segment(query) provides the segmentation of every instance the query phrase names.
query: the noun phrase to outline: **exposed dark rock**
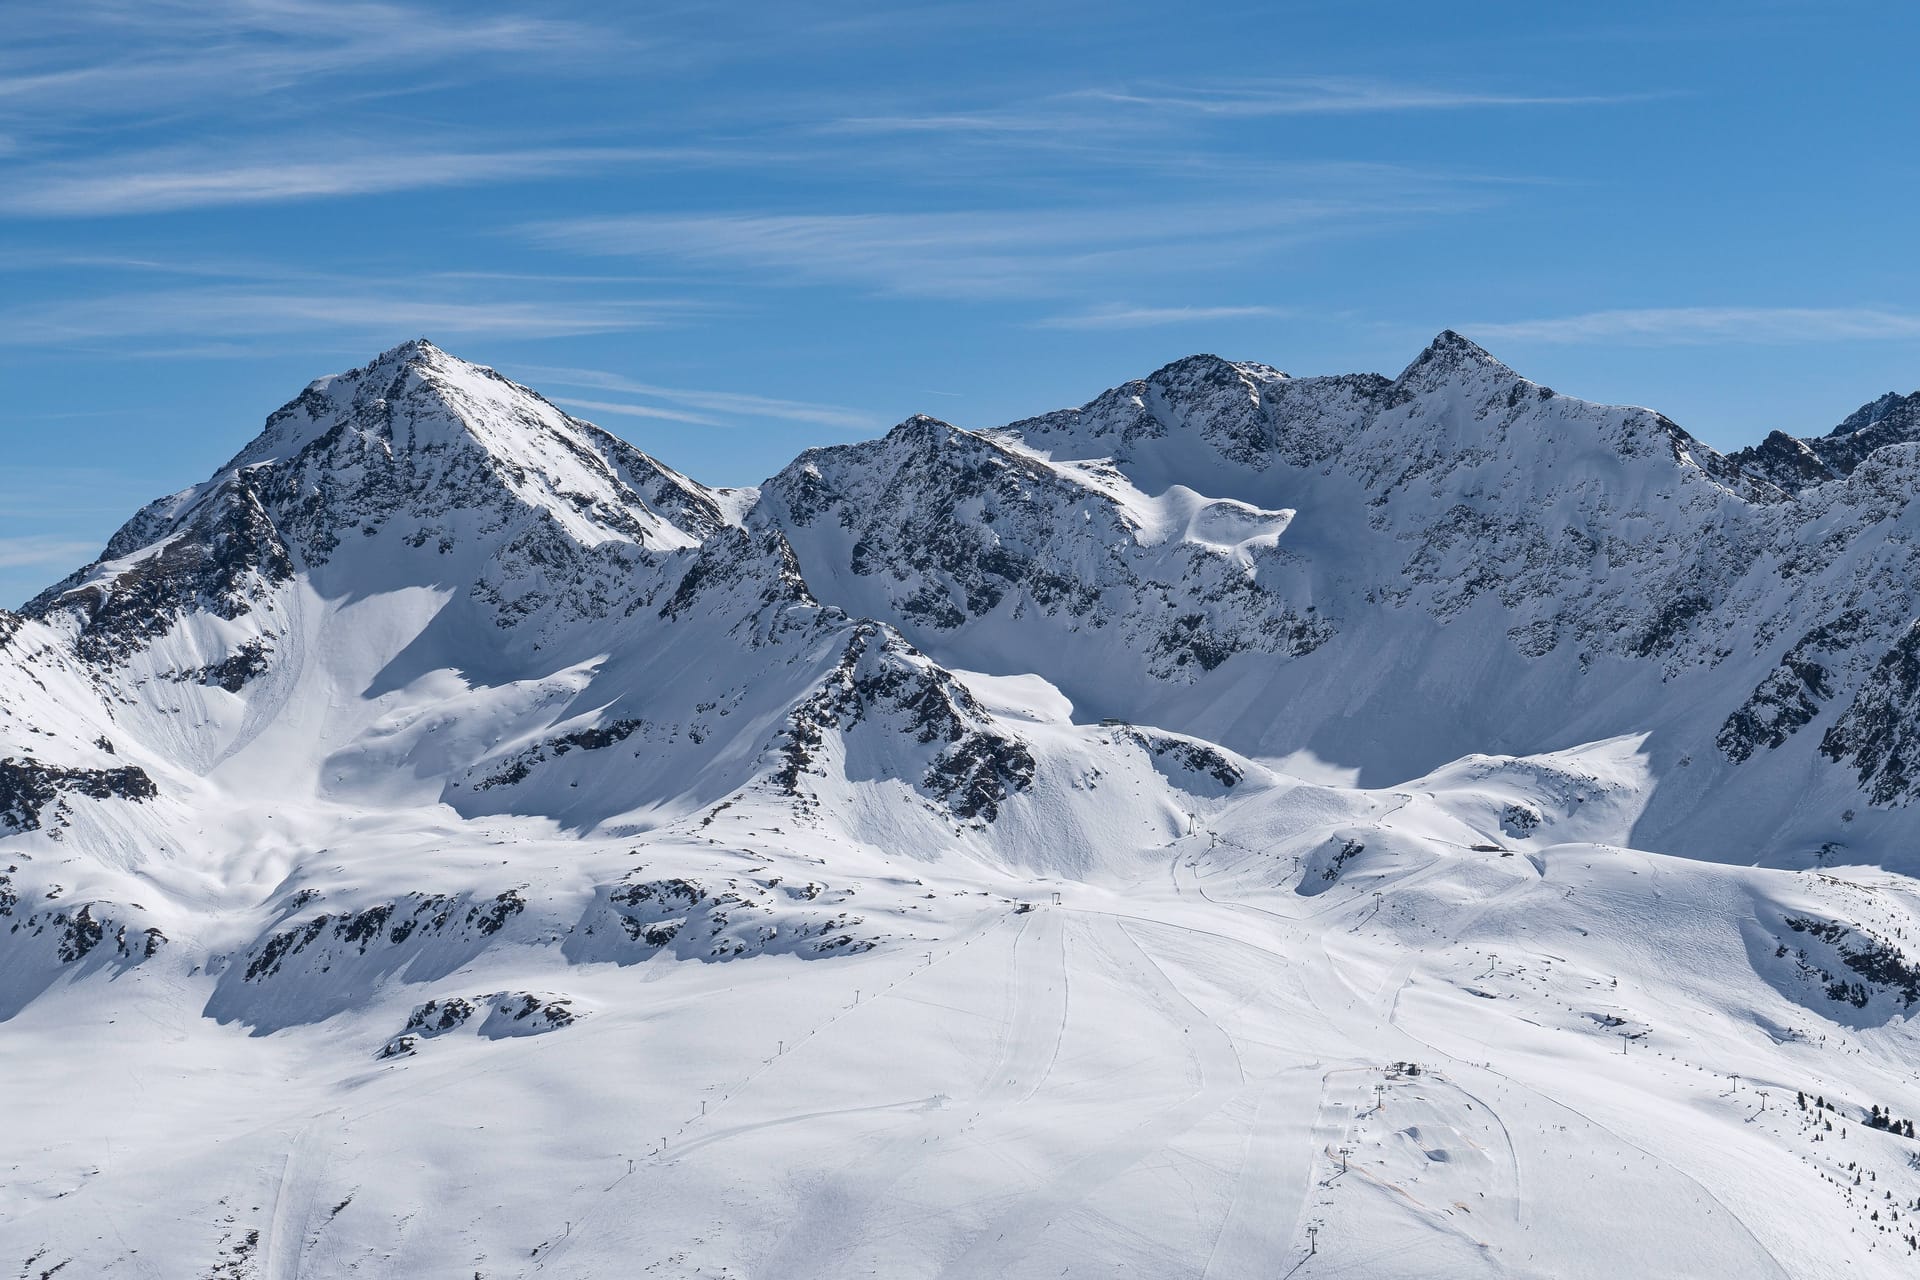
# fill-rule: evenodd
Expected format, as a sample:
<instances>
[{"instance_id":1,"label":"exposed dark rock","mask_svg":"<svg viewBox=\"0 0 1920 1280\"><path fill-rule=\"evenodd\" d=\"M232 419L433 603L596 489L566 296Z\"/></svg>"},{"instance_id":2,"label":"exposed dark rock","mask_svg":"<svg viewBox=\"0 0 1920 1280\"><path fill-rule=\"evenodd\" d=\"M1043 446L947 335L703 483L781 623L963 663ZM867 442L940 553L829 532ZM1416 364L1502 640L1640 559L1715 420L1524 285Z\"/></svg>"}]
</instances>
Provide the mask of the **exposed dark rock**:
<instances>
[{"instance_id":1,"label":"exposed dark rock","mask_svg":"<svg viewBox=\"0 0 1920 1280\"><path fill-rule=\"evenodd\" d=\"M221 688L230 693L238 693L249 682L267 672L269 668L268 658L273 652L272 643L263 637L257 637L242 643L231 655L219 662L201 668L195 675L200 683Z\"/></svg>"},{"instance_id":2,"label":"exposed dark rock","mask_svg":"<svg viewBox=\"0 0 1920 1280\"><path fill-rule=\"evenodd\" d=\"M481 790L514 785L525 780L539 765L576 749L586 751L602 750L623 741L646 726L646 722L636 718L622 718L604 725L576 731L548 739L514 754L492 773L475 785Z\"/></svg>"},{"instance_id":3,"label":"exposed dark rock","mask_svg":"<svg viewBox=\"0 0 1920 1280\"><path fill-rule=\"evenodd\" d=\"M1838 478L1851 476L1864 460L1883 447L1920 441L1920 391L1904 396L1891 392L1857 410L1825 436L1796 438L1779 431L1771 432L1761 444L1732 453L1728 459L1753 475L1762 476L1789 494Z\"/></svg>"},{"instance_id":4,"label":"exposed dark rock","mask_svg":"<svg viewBox=\"0 0 1920 1280\"><path fill-rule=\"evenodd\" d=\"M957 817L993 821L1008 796L1031 786L1037 765L1028 745L998 730L975 699L950 673L932 663L897 634L874 623L858 624L834 667L818 689L792 711L781 749L783 761L772 780L789 795L801 796L801 779L809 772L828 731L848 732L865 721L881 719L923 745L944 744L921 779L921 788L944 802Z\"/></svg>"},{"instance_id":5,"label":"exposed dark rock","mask_svg":"<svg viewBox=\"0 0 1920 1280\"><path fill-rule=\"evenodd\" d=\"M152 505L114 536L99 561L38 596L26 606L27 615L41 618L68 611L81 620L75 646L86 659L106 665L118 664L148 642L171 631L183 610L200 610L225 619L238 619L294 574L295 560L267 511L254 472L239 472L224 478L186 512L174 518L168 499ZM166 542L107 577L93 579L94 569L108 562L126 559L169 532Z\"/></svg>"},{"instance_id":6,"label":"exposed dark rock","mask_svg":"<svg viewBox=\"0 0 1920 1280\"><path fill-rule=\"evenodd\" d=\"M30 758L21 759L0 757L0 826L13 831L38 831L46 820L48 807L54 807L53 822L63 823L68 797L77 796L97 800L117 798L139 803L154 799L159 792L146 772L135 765L109 769L92 769L52 766Z\"/></svg>"},{"instance_id":7,"label":"exposed dark rock","mask_svg":"<svg viewBox=\"0 0 1920 1280\"><path fill-rule=\"evenodd\" d=\"M1824 734L1819 749L1830 760L1854 765L1863 788L1876 805L1903 803L1920 793L1920 622L1914 622L1880 660L1844 713Z\"/></svg>"},{"instance_id":8,"label":"exposed dark rock","mask_svg":"<svg viewBox=\"0 0 1920 1280\"><path fill-rule=\"evenodd\" d=\"M1500 821L1503 832L1513 839L1528 839L1541 825L1544 817L1533 806L1519 803L1510 803L1503 808Z\"/></svg>"},{"instance_id":9,"label":"exposed dark rock","mask_svg":"<svg viewBox=\"0 0 1920 1280\"><path fill-rule=\"evenodd\" d=\"M1743 705L1728 716L1716 738L1716 744L1734 763L1744 762L1759 748L1778 749L1795 731L1811 722L1834 695L1827 664L1832 654L1843 654L1857 642L1868 621L1865 610L1853 609L1803 635L1783 656L1781 663L1754 691Z\"/></svg>"},{"instance_id":10,"label":"exposed dark rock","mask_svg":"<svg viewBox=\"0 0 1920 1280\"><path fill-rule=\"evenodd\" d=\"M1831 946L1841 965L1853 976L1835 975L1811 962L1802 950L1797 959L1825 982L1828 997L1864 1009L1875 993L1884 992L1893 995L1905 1009L1920 1001L1920 969L1909 963L1901 950L1893 944L1837 922L1804 916L1787 916L1784 922L1790 930L1817 938Z\"/></svg>"},{"instance_id":11,"label":"exposed dark rock","mask_svg":"<svg viewBox=\"0 0 1920 1280\"><path fill-rule=\"evenodd\" d=\"M249 953L242 981L259 982L274 977L288 961L312 948L324 938L351 948L354 954L363 956L377 948L397 948L416 936L427 937L462 932L478 937L492 936L526 908L526 900L517 890L511 890L478 902L443 895L413 895L344 915L322 914L300 924L271 934Z\"/></svg>"}]
</instances>

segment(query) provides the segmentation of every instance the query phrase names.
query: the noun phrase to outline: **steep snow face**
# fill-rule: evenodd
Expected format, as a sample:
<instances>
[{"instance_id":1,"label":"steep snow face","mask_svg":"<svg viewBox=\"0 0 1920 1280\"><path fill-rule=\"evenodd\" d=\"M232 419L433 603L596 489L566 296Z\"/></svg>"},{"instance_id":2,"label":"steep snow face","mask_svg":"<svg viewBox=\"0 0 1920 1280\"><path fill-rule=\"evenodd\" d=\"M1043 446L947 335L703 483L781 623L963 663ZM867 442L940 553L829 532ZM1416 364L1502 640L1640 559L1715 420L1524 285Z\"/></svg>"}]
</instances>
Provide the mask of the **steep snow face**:
<instances>
[{"instance_id":1,"label":"steep snow face","mask_svg":"<svg viewBox=\"0 0 1920 1280\"><path fill-rule=\"evenodd\" d=\"M988 435L1023 444L1057 459L1110 459L1149 491L1161 489L1176 481L1207 482L1210 490L1263 473L1277 465L1306 468L1338 452L1368 419L1393 385L1378 374L1297 379L1266 366L1201 355L1177 361L1142 379L1108 391L1086 405L1014 423Z\"/></svg>"},{"instance_id":2,"label":"steep snow face","mask_svg":"<svg viewBox=\"0 0 1920 1280\"><path fill-rule=\"evenodd\" d=\"M1008 670L1019 647L1039 640L1092 646L1103 656L1168 681L1217 665L1236 645L1271 652L1309 652L1329 633L1312 615L1310 594L1290 589L1294 562L1284 543L1292 515L1178 489L1145 495L1112 466L1056 463L932 419L915 418L869 444L809 452L768 483L748 520L784 532L807 579L819 593L858 614L885 618L930 641L947 659L988 670ZM1057 682L1061 673L1048 663L1037 669Z\"/></svg>"},{"instance_id":3,"label":"steep snow face","mask_svg":"<svg viewBox=\"0 0 1920 1280\"><path fill-rule=\"evenodd\" d=\"M356 519L429 519L452 511L497 509L508 499L548 512L566 534L586 546L617 538L660 547L691 546L726 522L717 495L491 370L455 359L422 339L389 350L366 367L316 381L269 419L264 432L230 461L222 473L241 473L269 463L289 478L282 487L307 499L295 510L306 518L302 542L310 557L321 560L339 541L339 532Z\"/></svg>"}]
</instances>

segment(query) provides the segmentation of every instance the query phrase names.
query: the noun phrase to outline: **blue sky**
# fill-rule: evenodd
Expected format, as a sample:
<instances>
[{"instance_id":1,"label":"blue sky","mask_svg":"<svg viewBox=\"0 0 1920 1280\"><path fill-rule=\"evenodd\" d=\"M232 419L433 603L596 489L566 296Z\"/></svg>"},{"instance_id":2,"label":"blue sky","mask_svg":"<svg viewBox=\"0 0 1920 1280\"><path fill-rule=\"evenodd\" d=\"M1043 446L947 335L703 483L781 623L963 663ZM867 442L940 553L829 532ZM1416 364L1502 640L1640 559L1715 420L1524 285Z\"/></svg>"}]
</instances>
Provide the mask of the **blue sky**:
<instances>
[{"instance_id":1,"label":"blue sky","mask_svg":"<svg viewBox=\"0 0 1920 1280\"><path fill-rule=\"evenodd\" d=\"M415 335L499 368L710 483L754 483L806 446L868 436L917 410L976 427L1071 403L1195 350L1268 362L1294 373L1398 371L1439 328L1458 327L1529 376L1587 398L1655 405L1716 446L1737 447L1774 427L1820 431L1880 392L1920 387L1920 267L1912 226L1920 198L1920 113L1910 75L1920 7L1896 3L1544 4L1385 2L1262 4L1005 3L452 6L357 0L68 0L9 12L0 85L0 601L16 602L83 561L141 501L203 478L306 382Z\"/></svg>"}]
</instances>

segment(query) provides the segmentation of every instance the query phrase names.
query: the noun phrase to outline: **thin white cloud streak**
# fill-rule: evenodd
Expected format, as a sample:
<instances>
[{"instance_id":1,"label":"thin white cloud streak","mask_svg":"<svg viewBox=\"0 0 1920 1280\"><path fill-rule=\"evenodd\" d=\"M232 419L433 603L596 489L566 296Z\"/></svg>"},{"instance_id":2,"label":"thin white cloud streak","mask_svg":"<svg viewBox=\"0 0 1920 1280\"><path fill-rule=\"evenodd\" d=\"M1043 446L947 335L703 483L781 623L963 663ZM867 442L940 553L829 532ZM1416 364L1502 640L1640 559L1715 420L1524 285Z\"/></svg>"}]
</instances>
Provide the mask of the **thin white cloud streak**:
<instances>
[{"instance_id":1,"label":"thin white cloud streak","mask_svg":"<svg viewBox=\"0 0 1920 1280\"><path fill-rule=\"evenodd\" d=\"M1272 80L1235 86L1180 85L1133 90L1091 89L1066 96L1111 105L1212 116L1254 117L1395 112L1452 111L1472 109L1617 105L1650 100L1651 94L1564 95L1506 93L1476 90L1455 90L1353 78L1313 77Z\"/></svg>"},{"instance_id":2,"label":"thin white cloud streak","mask_svg":"<svg viewBox=\"0 0 1920 1280\"><path fill-rule=\"evenodd\" d=\"M589 369L531 366L516 370L531 379L550 385L593 388L649 398L738 419L775 419L850 431L872 430L883 424L878 417L849 407L783 399L736 392L668 387L641 382L613 373ZM607 411L640 410L644 406L618 405L582 400L564 400L560 403L590 405Z\"/></svg>"},{"instance_id":3,"label":"thin white cloud streak","mask_svg":"<svg viewBox=\"0 0 1920 1280\"><path fill-rule=\"evenodd\" d=\"M1236 306L1126 307L1047 317L1031 322L1027 327L1063 330L1116 330L1157 327L1222 320L1277 316L1282 313L1280 309L1267 306Z\"/></svg>"},{"instance_id":4,"label":"thin white cloud streak","mask_svg":"<svg viewBox=\"0 0 1920 1280\"><path fill-rule=\"evenodd\" d=\"M81 119L132 111L202 110L213 104L281 92L315 81L346 76L373 77L398 66L416 81L434 69L473 58L602 58L633 46L614 32L561 20L383 3L331 3L324 0L138 0L69 0L10 15L13 55L0 58L0 109L26 114L58 108Z\"/></svg>"},{"instance_id":5,"label":"thin white cloud streak","mask_svg":"<svg viewBox=\"0 0 1920 1280\"><path fill-rule=\"evenodd\" d=\"M706 416L653 406L565 397L553 397L554 402L563 406L595 412L713 427L725 427L731 424Z\"/></svg>"},{"instance_id":6,"label":"thin white cloud streak","mask_svg":"<svg viewBox=\"0 0 1920 1280\"><path fill-rule=\"evenodd\" d=\"M488 151L393 151L369 147L356 153L218 164L201 157L102 157L82 166L47 166L16 171L0 195L0 214L19 216L110 216L508 182L639 163L707 163L716 158L712 152L670 148L549 148Z\"/></svg>"},{"instance_id":7,"label":"thin white cloud streak","mask_svg":"<svg viewBox=\"0 0 1920 1280\"><path fill-rule=\"evenodd\" d=\"M1418 190L1386 190L1376 183L1356 192L1207 205L1017 211L810 215L732 214L701 217L646 215L573 219L533 225L525 230L538 244L572 252L721 266L782 282L841 282L901 295L958 298L1034 297L1065 292L1068 285L1105 272L1190 269L1202 264L1224 265L1293 241L1351 233L1364 222L1412 214L1457 213L1482 206L1484 198L1426 183Z\"/></svg>"},{"instance_id":8,"label":"thin white cloud streak","mask_svg":"<svg viewBox=\"0 0 1920 1280\"><path fill-rule=\"evenodd\" d=\"M1813 308L1713 307L1683 307L1607 310L1562 317L1475 325L1465 330L1477 339L1556 344L1601 343L1706 345L1711 344L1780 345L1806 342L1920 338L1920 315L1879 307Z\"/></svg>"},{"instance_id":9,"label":"thin white cloud streak","mask_svg":"<svg viewBox=\"0 0 1920 1280\"><path fill-rule=\"evenodd\" d=\"M1058 113L981 112L919 115L889 115L844 117L821 125L817 132L855 134L922 133L1000 134L1051 133L1064 127L1068 122Z\"/></svg>"},{"instance_id":10,"label":"thin white cloud streak","mask_svg":"<svg viewBox=\"0 0 1920 1280\"><path fill-rule=\"evenodd\" d=\"M686 313L684 304L643 301L499 300L436 300L361 292L307 293L211 289L123 294L0 311L0 344L15 346L59 346L83 340L118 338L253 337L261 334L340 332L371 335L496 334L535 338L611 332L663 325Z\"/></svg>"},{"instance_id":11,"label":"thin white cloud streak","mask_svg":"<svg viewBox=\"0 0 1920 1280\"><path fill-rule=\"evenodd\" d=\"M857 134L1066 135L1128 131L1145 122L1211 117L1244 118L1624 105L1665 96L1660 94L1528 94L1442 88L1354 78L1302 77L1218 85L1150 85L1137 88L1086 88L997 109L848 116L826 123L820 132Z\"/></svg>"}]
</instances>

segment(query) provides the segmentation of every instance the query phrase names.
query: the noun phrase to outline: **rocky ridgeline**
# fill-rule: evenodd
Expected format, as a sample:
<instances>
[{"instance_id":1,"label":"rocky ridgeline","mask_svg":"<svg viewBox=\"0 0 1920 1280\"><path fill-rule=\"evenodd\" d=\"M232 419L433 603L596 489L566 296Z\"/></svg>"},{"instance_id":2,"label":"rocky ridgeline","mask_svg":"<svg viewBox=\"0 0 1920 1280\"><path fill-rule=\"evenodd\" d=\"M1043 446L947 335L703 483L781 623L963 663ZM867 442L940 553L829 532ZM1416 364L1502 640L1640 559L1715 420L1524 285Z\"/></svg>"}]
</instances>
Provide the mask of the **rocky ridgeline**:
<instances>
[{"instance_id":1,"label":"rocky ridgeline","mask_svg":"<svg viewBox=\"0 0 1920 1280\"><path fill-rule=\"evenodd\" d=\"M1805 1002L1821 1008L1826 1001L1844 1004L1859 1012L1877 1014L1876 1022L1907 1014L1920 999L1920 970L1897 943L1858 923L1848 924L1812 915L1788 914L1781 917L1775 936L1774 958L1791 966L1792 979L1782 985Z\"/></svg>"},{"instance_id":2,"label":"rocky ridgeline","mask_svg":"<svg viewBox=\"0 0 1920 1280\"><path fill-rule=\"evenodd\" d=\"M263 1031L323 1020L359 1003L385 982L401 977L412 983L441 979L476 958L526 910L529 900L517 889L492 895L415 893L348 912L322 912L290 925L276 927L240 954L220 961L217 984L206 1008L207 1015L223 1022L240 1021ZM296 912L314 899L303 894L287 905Z\"/></svg>"},{"instance_id":3,"label":"rocky ridgeline","mask_svg":"<svg viewBox=\"0 0 1920 1280\"><path fill-rule=\"evenodd\" d=\"M414 1009L401 1032L384 1043L374 1056L383 1060L414 1056L424 1043L460 1030L471 1030L484 1039L497 1039L544 1034L570 1026L581 1016L570 997L510 990L469 997L452 996L428 1000Z\"/></svg>"},{"instance_id":4,"label":"rocky ridgeline","mask_svg":"<svg viewBox=\"0 0 1920 1280\"><path fill-rule=\"evenodd\" d=\"M114 798L140 803L154 799L159 792L149 775L139 766L124 766L100 769L51 765L32 758L0 757L0 833L36 831L45 826L59 827L66 825L71 802L76 799L104 800Z\"/></svg>"},{"instance_id":5,"label":"rocky ridgeline","mask_svg":"<svg viewBox=\"0 0 1920 1280\"><path fill-rule=\"evenodd\" d=\"M853 888L831 890L819 882L791 883L776 875L757 880L729 876L710 881L680 877L650 878L638 869L620 883L599 888L586 913L568 934L562 949L569 959L636 963L662 953L682 959L727 961L775 953L811 958L858 954L878 945L888 936L845 908L857 894Z\"/></svg>"},{"instance_id":6,"label":"rocky ridgeline","mask_svg":"<svg viewBox=\"0 0 1920 1280\"><path fill-rule=\"evenodd\" d=\"M963 685L889 628L863 622L852 630L838 662L817 690L792 711L780 750L781 764L770 779L806 813L817 801L805 782L810 775L826 775L821 759L830 731L844 738L863 726L869 734L898 735L932 752L917 785L959 819L993 821L1010 795L1031 787L1037 766L1029 745L1001 728Z\"/></svg>"},{"instance_id":7,"label":"rocky ridgeline","mask_svg":"<svg viewBox=\"0 0 1920 1280\"><path fill-rule=\"evenodd\" d=\"M1142 655L1157 678L1173 680L1214 668L1235 652L1305 654L1332 636L1330 624L1268 584L1269 576L1248 572L1247 558L1284 564L1292 559L1267 540L1237 556L1209 543L1181 539L1142 543L1138 526L1117 496L1044 463L999 440L923 417L901 424L880 441L808 452L765 486L753 518L783 527L816 594L833 583L851 612L874 612L916 634L937 637L992 617L1044 619L1068 635L1111 631ZM1285 517L1236 507L1222 519L1240 519L1252 540Z\"/></svg>"},{"instance_id":8,"label":"rocky ridgeline","mask_svg":"<svg viewBox=\"0 0 1920 1280\"><path fill-rule=\"evenodd\" d=\"M139 907L99 901L68 901L57 884L39 893L35 902L24 897L16 881L20 866L10 863L0 875L0 972L7 980L0 983L0 1021L10 1018L57 981L104 970L119 975L156 958L169 943L161 928L146 923Z\"/></svg>"},{"instance_id":9,"label":"rocky ridgeline","mask_svg":"<svg viewBox=\"0 0 1920 1280\"><path fill-rule=\"evenodd\" d=\"M1797 438L1776 429L1759 444L1729 454L1730 460L1744 471L1767 480L1792 495L1808 488L1850 475L1869 455L1888 445L1920 441L1920 392L1905 396L1889 393L1862 407L1824 436Z\"/></svg>"}]
</instances>

